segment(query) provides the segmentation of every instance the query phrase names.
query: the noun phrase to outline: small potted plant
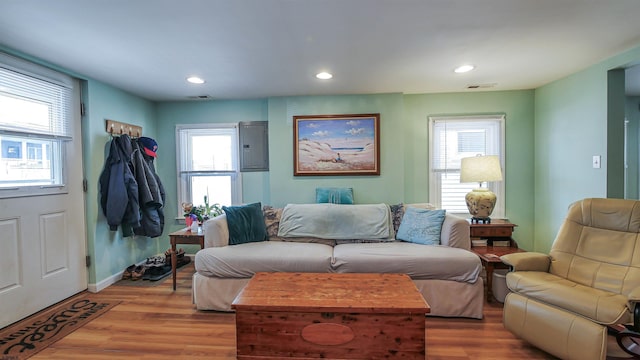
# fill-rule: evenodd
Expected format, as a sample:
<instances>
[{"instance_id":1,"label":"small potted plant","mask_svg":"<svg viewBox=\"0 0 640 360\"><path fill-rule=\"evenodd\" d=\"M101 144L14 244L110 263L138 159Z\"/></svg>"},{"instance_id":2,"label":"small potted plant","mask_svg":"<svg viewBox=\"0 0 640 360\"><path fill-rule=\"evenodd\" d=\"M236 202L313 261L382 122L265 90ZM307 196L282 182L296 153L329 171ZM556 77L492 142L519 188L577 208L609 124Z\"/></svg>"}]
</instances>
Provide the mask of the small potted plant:
<instances>
[{"instance_id":1,"label":"small potted plant","mask_svg":"<svg viewBox=\"0 0 640 360\"><path fill-rule=\"evenodd\" d=\"M208 195L204 195L204 205L201 210L203 218L205 221L212 217L215 217L222 214L223 212L221 206L217 203L210 205Z\"/></svg>"}]
</instances>

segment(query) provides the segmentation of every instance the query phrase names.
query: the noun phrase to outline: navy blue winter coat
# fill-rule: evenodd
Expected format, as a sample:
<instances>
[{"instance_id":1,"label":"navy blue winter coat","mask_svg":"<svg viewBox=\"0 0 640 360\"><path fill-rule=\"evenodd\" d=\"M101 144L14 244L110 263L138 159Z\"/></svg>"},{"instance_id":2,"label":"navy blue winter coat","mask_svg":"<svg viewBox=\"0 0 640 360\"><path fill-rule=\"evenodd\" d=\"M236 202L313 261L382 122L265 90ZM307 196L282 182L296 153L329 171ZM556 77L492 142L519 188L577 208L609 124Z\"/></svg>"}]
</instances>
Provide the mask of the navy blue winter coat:
<instances>
[{"instance_id":1,"label":"navy blue winter coat","mask_svg":"<svg viewBox=\"0 0 640 360\"><path fill-rule=\"evenodd\" d=\"M134 178L132 158L133 150L131 139L127 134L118 137L114 137L111 141L109 154L106 160L104 168L99 180L101 197L100 199L103 212L105 214L110 230L115 231L119 225L122 227L123 236L133 236L133 228L140 227L140 221L141 217L140 212L138 192L138 184Z\"/></svg>"}]
</instances>

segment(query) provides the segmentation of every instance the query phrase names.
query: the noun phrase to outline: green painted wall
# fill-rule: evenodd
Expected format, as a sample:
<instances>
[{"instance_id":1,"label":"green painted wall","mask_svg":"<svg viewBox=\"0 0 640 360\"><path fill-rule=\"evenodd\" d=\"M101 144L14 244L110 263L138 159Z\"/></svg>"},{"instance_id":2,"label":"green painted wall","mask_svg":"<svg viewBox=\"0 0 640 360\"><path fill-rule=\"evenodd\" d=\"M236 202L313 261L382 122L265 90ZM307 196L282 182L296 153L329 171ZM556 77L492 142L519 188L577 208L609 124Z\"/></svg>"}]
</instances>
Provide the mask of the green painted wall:
<instances>
[{"instance_id":1,"label":"green painted wall","mask_svg":"<svg viewBox=\"0 0 640 360\"><path fill-rule=\"evenodd\" d=\"M300 97L281 97L269 99L269 114L270 204L279 207L291 203L315 203L315 188L321 186L352 187L354 191L354 199L356 203L398 203L404 200L404 174L403 149L405 140L403 129L405 125L404 116L403 99L401 94L381 94L375 95L308 96ZM380 113L380 176L293 176L293 125L292 116L297 115L352 114L360 113Z\"/></svg>"},{"instance_id":2,"label":"green painted wall","mask_svg":"<svg viewBox=\"0 0 640 360\"><path fill-rule=\"evenodd\" d=\"M145 136L155 137L156 131L156 106L153 102L146 100L77 73L72 70L59 67L28 55L0 45L0 50L67 74L79 79L81 83L82 100L86 113L82 118L83 154L83 171L88 187L85 197L85 204L87 235L87 255L91 256L92 261L88 271L88 283L94 285L121 271L127 266L164 251L159 245L159 238L153 239L142 237L122 238L121 232L110 232L106 220L99 206L99 195L98 180L108 153L109 136L105 130L105 119L111 119L142 126Z\"/></svg>"},{"instance_id":3,"label":"green painted wall","mask_svg":"<svg viewBox=\"0 0 640 360\"><path fill-rule=\"evenodd\" d=\"M613 156L609 157L607 151L607 140L623 143L623 133L608 133L608 129L621 129L621 126L609 126L608 91L608 71L617 68L624 68L640 61L640 46L572 75L541 87L535 90L535 158L534 162L535 184L535 236L534 247L537 251L548 252L570 204L585 197L607 197L607 166L618 168L623 159ZM599 169L592 168L592 155L601 155L603 166Z\"/></svg>"},{"instance_id":4,"label":"green painted wall","mask_svg":"<svg viewBox=\"0 0 640 360\"><path fill-rule=\"evenodd\" d=\"M237 123L243 121L268 121L267 99L258 99L256 100L202 101L168 102L157 104L158 115L156 140L159 146L156 169L163 182L167 196L165 208L165 231L162 237L165 250L169 247L168 233L184 228L184 218L177 202L176 129L177 124L226 123ZM270 196L268 187L269 181L269 172L247 172L242 174L242 187L243 201L247 203L260 201L268 204ZM198 246L184 246L186 253L194 253L198 250Z\"/></svg>"},{"instance_id":5,"label":"green painted wall","mask_svg":"<svg viewBox=\"0 0 640 360\"><path fill-rule=\"evenodd\" d=\"M142 236L123 238L120 230L110 231L104 215L99 205L99 178L109 151L110 136L105 129L105 118L142 126L144 135L154 138L156 134L156 104L94 80L87 80L83 85L83 93L86 115L83 119L83 137L84 171L88 186L85 201L88 253L92 259L92 264L89 270L89 284L96 284L121 271L127 266L162 252L166 249L159 245L160 238L153 239Z\"/></svg>"},{"instance_id":6,"label":"green painted wall","mask_svg":"<svg viewBox=\"0 0 640 360\"><path fill-rule=\"evenodd\" d=\"M528 250L548 251L570 203L585 197L603 197L607 195L607 166L614 161L617 168L623 160L607 154L607 140L623 142L619 124L610 124L608 117L608 71L640 62L640 46L577 73L534 90L411 95L395 94L280 97L251 100L153 103L102 83L68 72L84 80L83 90L87 113L83 121L84 172L89 184L86 201L89 255L94 259L90 272L90 283L97 283L117 273L130 264L164 251L168 246L168 233L182 227L176 201L175 124L215 122L269 121L270 171L242 174L244 203L259 201L276 206L314 201L315 188L319 186L352 186L358 203L374 203L423 202L428 200L428 115L493 113L506 113L506 214L517 226L515 237L520 246ZM145 135L155 138L160 144L156 166L167 192L165 235L157 239L140 237L125 239L117 232L110 232L99 206L98 180L107 154L109 137L104 130L104 122L108 118L143 126ZM381 113L381 176L317 177L294 177L292 159L293 140L292 115L347 114L351 113ZM602 169L593 169L590 163L593 155L602 155ZM198 249L185 249L190 253Z\"/></svg>"},{"instance_id":7,"label":"green painted wall","mask_svg":"<svg viewBox=\"0 0 640 360\"><path fill-rule=\"evenodd\" d=\"M404 95L406 123L404 128L405 200L413 202L427 202L429 197L428 170L428 117L434 115L506 114L505 131L506 147L505 170L505 206L506 216L513 222L518 224L514 236L520 247L529 250L533 249L533 211L534 195L532 191L534 182L533 156L534 152L533 124L534 94L533 90L522 91L433 94Z\"/></svg>"}]
</instances>

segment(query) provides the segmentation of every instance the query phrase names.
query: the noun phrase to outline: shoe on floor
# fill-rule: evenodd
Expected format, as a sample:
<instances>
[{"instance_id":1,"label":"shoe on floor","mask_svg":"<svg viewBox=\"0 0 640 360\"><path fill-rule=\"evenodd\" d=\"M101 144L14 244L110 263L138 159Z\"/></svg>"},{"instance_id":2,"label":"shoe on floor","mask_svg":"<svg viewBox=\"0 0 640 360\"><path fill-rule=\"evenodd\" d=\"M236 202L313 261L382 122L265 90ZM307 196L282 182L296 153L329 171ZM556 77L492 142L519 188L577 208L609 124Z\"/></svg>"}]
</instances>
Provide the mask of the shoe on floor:
<instances>
[{"instance_id":1,"label":"shoe on floor","mask_svg":"<svg viewBox=\"0 0 640 360\"><path fill-rule=\"evenodd\" d=\"M146 269L144 266L140 265L137 265L132 273L131 280L136 281L136 280L140 280L144 274Z\"/></svg>"},{"instance_id":2,"label":"shoe on floor","mask_svg":"<svg viewBox=\"0 0 640 360\"><path fill-rule=\"evenodd\" d=\"M142 279L145 280L156 281L161 279L171 274L171 270L172 270L170 265L162 265L164 266L159 266L150 268L146 270L144 275Z\"/></svg>"},{"instance_id":3,"label":"shoe on floor","mask_svg":"<svg viewBox=\"0 0 640 360\"><path fill-rule=\"evenodd\" d=\"M152 266L160 266L165 264L165 256L154 256L146 259L146 263L145 264L147 267Z\"/></svg>"},{"instance_id":4,"label":"shoe on floor","mask_svg":"<svg viewBox=\"0 0 640 360\"><path fill-rule=\"evenodd\" d=\"M130 279L132 278L132 274L136 267L136 266L137 265L133 264L129 266L123 271L122 279L125 280Z\"/></svg>"}]
</instances>

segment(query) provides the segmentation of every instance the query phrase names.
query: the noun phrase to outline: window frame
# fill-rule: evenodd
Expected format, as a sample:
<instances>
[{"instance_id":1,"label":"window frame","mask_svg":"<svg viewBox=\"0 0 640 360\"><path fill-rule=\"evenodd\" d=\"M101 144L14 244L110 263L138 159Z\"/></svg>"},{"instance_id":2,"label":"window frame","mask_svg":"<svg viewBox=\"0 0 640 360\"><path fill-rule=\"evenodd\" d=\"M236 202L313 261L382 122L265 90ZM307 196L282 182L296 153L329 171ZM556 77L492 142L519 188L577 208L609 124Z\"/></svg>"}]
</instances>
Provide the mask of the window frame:
<instances>
[{"instance_id":1,"label":"window frame","mask_svg":"<svg viewBox=\"0 0 640 360\"><path fill-rule=\"evenodd\" d=\"M184 219L182 206L181 203L188 202L197 205L198 201L193 201L191 191L191 178L194 176L201 176L205 175L216 176L227 176L231 175L231 200L232 204L238 204L242 202L242 175L240 170L238 145L239 143L239 131L237 123L206 123L202 124L177 124L175 133L176 139L177 206L177 215L176 219ZM197 130L199 129L205 130L214 129L233 129L233 134L231 147L232 153L232 164L233 170L185 170L182 163L185 158L184 150L189 148L187 144L183 144L183 136L189 136L188 134L182 135L180 131Z\"/></svg>"},{"instance_id":2,"label":"window frame","mask_svg":"<svg viewBox=\"0 0 640 360\"><path fill-rule=\"evenodd\" d=\"M434 172L434 148L435 144L434 137L434 127L437 122L449 121L451 122L490 121L494 121L498 122L498 131L497 138L498 144L493 145L499 152L498 154L492 153L488 153L483 155L499 155L501 166L503 173L503 181L492 182L485 185L497 195L497 202L491 217L497 218L506 218L505 199L506 178L505 159L505 126L506 118L505 114L484 114L486 115L438 116L428 116L429 149L428 164L429 194L429 202L438 208L442 208L441 177L437 175L443 173L442 171ZM461 216L471 216L468 211L461 212L452 210L451 214L455 214ZM445 170L451 174L460 174L459 168ZM478 186L470 185L470 189Z\"/></svg>"},{"instance_id":3,"label":"window frame","mask_svg":"<svg viewBox=\"0 0 640 360\"><path fill-rule=\"evenodd\" d=\"M49 130L41 128L26 126L15 126L11 124L0 125L0 138L20 142L21 152L20 160L31 161L28 157L27 144L32 142L48 144L50 168L50 178L46 180L27 179L10 181L3 179L0 183L0 198L8 198L63 194L68 193L67 182L68 177L67 152L74 140L73 134L75 127L77 111L79 107L78 82L70 76L34 63L0 52L0 68L11 74L8 79L13 78L13 83L9 81L8 90L3 92L8 98L27 99L45 104L50 107ZM45 87L57 89L57 92L48 92L41 89L36 92L24 90L30 89L25 84L35 84L40 83ZM20 81L20 90L12 91L11 83L16 85L15 81ZM56 113L60 116L55 118L52 113ZM24 85L21 77L24 77Z\"/></svg>"}]
</instances>

